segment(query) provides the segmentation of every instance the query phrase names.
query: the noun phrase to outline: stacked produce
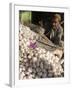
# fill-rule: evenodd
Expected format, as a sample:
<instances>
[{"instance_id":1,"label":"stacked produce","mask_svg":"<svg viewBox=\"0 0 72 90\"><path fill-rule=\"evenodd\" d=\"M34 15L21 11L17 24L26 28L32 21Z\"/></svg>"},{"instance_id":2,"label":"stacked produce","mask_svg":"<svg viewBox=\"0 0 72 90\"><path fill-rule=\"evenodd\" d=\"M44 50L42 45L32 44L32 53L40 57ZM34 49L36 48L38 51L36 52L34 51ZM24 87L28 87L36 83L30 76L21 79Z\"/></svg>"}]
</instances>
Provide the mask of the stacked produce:
<instances>
[{"instance_id":1,"label":"stacked produce","mask_svg":"<svg viewBox=\"0 0 72 90\"><path fill-rule=\"evenodd\" d=\"M29 79L44 78L59 77L63 77L64 71L62 65L62 64L59 57L55 55L55 52L53 52L53 53L43 48L38 46L36 42L37 39L38 41L39 36L28 27L20 24L19 37L19 79L21 80L25 79Z\"/></svg>"}]
</instances>

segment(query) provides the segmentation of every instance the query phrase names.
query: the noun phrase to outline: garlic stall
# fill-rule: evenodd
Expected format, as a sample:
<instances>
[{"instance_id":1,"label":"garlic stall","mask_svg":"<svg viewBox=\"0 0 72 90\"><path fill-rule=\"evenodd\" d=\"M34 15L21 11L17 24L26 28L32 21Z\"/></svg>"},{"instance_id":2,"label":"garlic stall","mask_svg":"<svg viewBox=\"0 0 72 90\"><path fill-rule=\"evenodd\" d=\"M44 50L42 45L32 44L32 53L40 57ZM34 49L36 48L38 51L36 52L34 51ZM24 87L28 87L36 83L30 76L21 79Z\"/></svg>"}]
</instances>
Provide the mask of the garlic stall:
<instances>
[{"instance_id":1,"label":"garlic stall","mask_svg":"<svg viewBox=\"0 0 72 90\"><path fill-rule=\"evenodd\" d=\"M50 78L59 77L63 77L64 75L64 66L63 68L64 63L64 59L61 59L63 52L62 50L56 49L52 51L48 50L48 48L46 49L47 48L43 48L45 47L40 45L42 44L37 41L39 40L41 36L40 36L36 33L34 32L28 27L21 24L19 26L19 78L20 80L29 79L44 78Z\"/></svg>"}]
</instances>

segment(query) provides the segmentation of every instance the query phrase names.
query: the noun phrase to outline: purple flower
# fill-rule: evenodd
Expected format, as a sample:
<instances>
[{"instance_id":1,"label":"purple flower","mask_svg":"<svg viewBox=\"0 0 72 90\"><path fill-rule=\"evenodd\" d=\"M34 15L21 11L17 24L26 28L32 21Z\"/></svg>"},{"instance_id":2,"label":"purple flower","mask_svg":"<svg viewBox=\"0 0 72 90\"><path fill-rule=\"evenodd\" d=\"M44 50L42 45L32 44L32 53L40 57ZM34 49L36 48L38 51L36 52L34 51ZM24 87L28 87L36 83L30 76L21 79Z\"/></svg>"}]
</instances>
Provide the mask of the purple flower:
<instances>
[{"instance_id":1,"label":"purple flower","mask_svg":"<svg viewBox=\"0 0 72 90\"><path fill-rule=\"evenodd\" d=\"M27 47L35 49L37 46L36 42L34 42L34 43L30 41L30 45Z\"/></svg>"}]
</instances>

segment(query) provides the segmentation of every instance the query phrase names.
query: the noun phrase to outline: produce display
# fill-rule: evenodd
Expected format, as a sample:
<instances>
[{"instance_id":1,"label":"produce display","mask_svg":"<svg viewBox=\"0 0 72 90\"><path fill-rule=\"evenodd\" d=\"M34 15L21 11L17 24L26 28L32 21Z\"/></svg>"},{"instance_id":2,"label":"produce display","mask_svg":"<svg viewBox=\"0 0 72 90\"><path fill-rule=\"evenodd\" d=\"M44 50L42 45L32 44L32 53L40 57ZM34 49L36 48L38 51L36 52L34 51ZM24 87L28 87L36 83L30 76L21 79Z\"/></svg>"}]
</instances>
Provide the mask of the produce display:
<instances>
[{"instance_id":1,"label":"produce display","mask_svg":"<svg viewBox=\"0 0 72 90\"><path fill-rule=\"evenodd\" d=\"M63 58L61 59L63 52L60 50L56 49L55 51L51 52L47 49L46 51L46 49L42 47L37 44L37 41L40 37L37 33L33 32L30 28L21 24L20 23L19 30L19 78L20 80L29 79L44 78L49 78L60 77L64 77L64 60ZM57 54L59 55L56 55Z\"/></svg>"}]
</instances>

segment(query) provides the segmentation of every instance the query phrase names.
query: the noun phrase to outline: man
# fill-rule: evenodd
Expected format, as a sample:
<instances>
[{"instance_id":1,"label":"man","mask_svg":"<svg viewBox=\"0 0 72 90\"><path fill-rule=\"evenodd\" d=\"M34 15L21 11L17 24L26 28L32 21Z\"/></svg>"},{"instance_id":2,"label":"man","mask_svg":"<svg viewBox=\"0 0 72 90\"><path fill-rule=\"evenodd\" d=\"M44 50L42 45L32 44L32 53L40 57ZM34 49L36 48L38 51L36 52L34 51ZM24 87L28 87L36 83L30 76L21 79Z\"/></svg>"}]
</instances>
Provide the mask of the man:
<instances>
[{"instance_id":1,"label":"man","mask_svg":"<svg viewBox=\"0 0 72 90\"><path fill-rule=\"evenodd\" d=\"M62 46L63 46L63 41L61 40L62 38L63 33L63 29L61 25L61 16L59 14L55 14L52 20L52 29L51 29L49 37L52 42L57 45Z\"/></svg>"}]
</instances>

